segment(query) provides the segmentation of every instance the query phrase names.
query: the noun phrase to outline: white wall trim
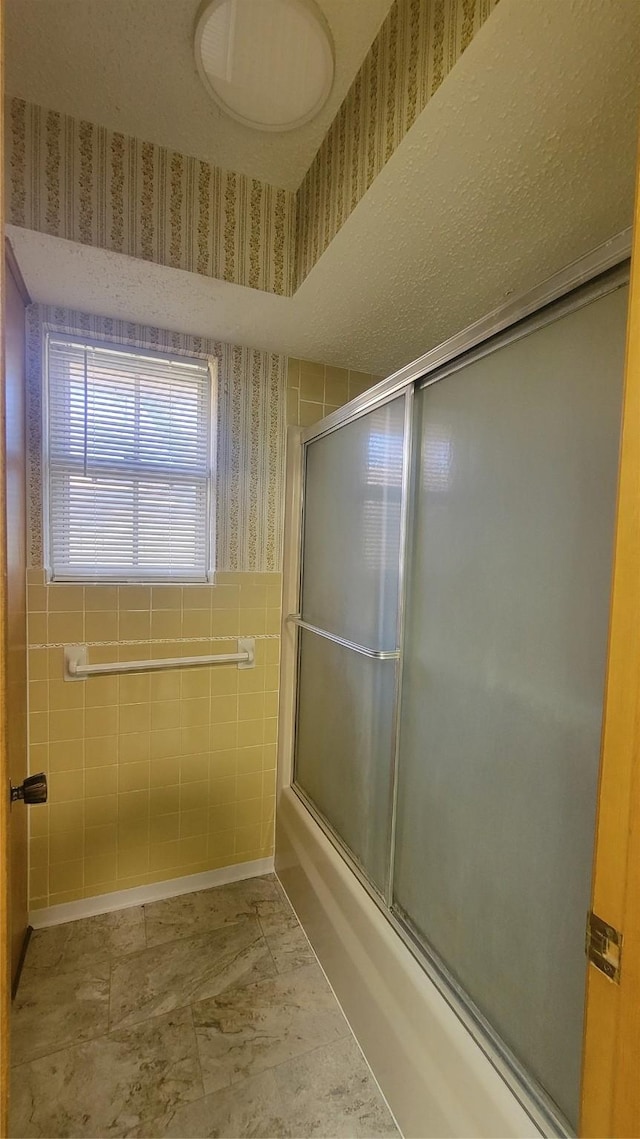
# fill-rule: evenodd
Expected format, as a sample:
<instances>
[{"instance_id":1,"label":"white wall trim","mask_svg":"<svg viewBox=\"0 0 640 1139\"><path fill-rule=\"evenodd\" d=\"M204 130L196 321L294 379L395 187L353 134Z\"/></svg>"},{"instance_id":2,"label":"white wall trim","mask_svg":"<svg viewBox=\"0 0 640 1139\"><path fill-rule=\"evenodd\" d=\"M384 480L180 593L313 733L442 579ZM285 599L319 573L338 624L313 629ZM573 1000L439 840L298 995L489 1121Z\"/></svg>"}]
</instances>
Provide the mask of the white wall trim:
<instances>
[{"instance_id":1,"label":"white wall trim","mask_svg":"<svg viewBox=\"0 0 640 1139\"><path fill-rule=\"evenodd\" d=\"M35 930L79 919L140 905L271 873L275 870L273 856L182 877L118 891L31 911L29 915L29 923Z\"/></svg>"}]
</instances>

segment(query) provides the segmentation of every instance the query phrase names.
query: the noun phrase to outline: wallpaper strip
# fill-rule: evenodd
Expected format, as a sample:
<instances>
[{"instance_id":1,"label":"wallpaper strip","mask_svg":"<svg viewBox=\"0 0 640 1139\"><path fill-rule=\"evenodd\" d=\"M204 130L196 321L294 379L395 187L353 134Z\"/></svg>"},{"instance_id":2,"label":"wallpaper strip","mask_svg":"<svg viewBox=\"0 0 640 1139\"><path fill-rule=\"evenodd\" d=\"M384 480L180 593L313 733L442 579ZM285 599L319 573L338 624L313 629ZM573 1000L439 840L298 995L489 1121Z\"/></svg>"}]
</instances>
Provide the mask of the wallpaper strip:
<instances>
[{"instance_id":1,"label":"wallpaper strip","mask_svg":"<svg viewBox=\"0 0 640 1139\"><path fill-rule=\"evenodd\" d=\"M395 0L297 193L297 223L296 288L300 285L338 232L428 102L490 14L499 0Z\"/></svg>"},{"instance_id":2,"label":"wallpaper strip","mask_svg":"<svg viewBox=\"0 0 640 1139\"><path fill-rule=\"evenodd\" d=\"M215 359L218 373L216 519L216 570L223 572L279 572L281 567L286 409L286 357L249 348L49 306L32 305L27 311L27 356L29 416L28 477L29 499L29 537L28 564L33 567L43 566L42 473L42 418L43 334L46 328L136 346Z\"/></svg>"},{"instance_id":3,"label":"wallpaper strip","mask_svg":"<svg viewBox=\"0 0 640 1139\"><path fill-rule=\"evenodd\" d=\"M10 127L8 133L8 221L18 226L281 295L291 294L295 224L295 194L232 172L223 171L203 161L13 98L9 104Z\"/></svg>"}]
</instances>

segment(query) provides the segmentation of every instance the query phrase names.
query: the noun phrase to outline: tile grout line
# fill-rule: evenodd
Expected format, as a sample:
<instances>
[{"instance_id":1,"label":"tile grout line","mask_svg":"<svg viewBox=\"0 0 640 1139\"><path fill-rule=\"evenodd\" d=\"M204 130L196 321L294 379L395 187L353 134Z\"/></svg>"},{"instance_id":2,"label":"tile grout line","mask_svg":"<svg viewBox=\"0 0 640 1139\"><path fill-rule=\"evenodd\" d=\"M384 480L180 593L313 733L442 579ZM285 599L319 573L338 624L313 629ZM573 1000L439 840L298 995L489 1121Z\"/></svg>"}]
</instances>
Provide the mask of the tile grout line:
<instances>
[{"instance_id":1,"label":"tile grout line","mask_svg":"<svg viewBox=\"0 0 640 1139\"><path fill-rule=\"evenodd\" d=\"M204 1098L206 1094L204 1084L204 1073L201 1060L200 1051L194 1018L193 1009L193 1002L188 1005L190 1024L192 1033L196 1059L200 1076L200 1085L202 1089L202 1095L193 1098L192 1103Z\"/></svg>"},{"instance_id":2,"label":"tile grout line","mask_svg":"<svg viewBox=\"0 0 640 1139\"><path fill-rule=\"evenodd\" d=\"M124 960L127 956L132 956L154 950L177 945L186 940L193 940L222 932L226 927L226 922L223 925L212 928L214 929L205 930L198 934L190 934L185 937L179 938L169 941L160 943L154 946L148 946L144 949L136 950L131 954L124 954L120 960ZM160 1015L167 1015L190 1007L200 1002L190 999L184 1004L178 1004L163 1014L155 1013L151 1016L146 1017L124 1026L126 1030L135 1028L155 1018ZM267 947L269 949L266 939L263 934L257 915L253 914L243 914L239 922L234 922L233 925L243 925L255 918L259 931L259 940L264 940ZM221 990L224 992L233 989L242 989L247 988L258 982L254 980L248 980L244 982L240 981L229 987L229 990ZM243 948L236 952L230 964L243 952ZM118 1031L117 1024L115 1028L110 1028L110 1031ZM210 997L205 997L201 999L204 1000L212 999ZM278 975L276 966L276 976ZM218 888L224 889L224 886Z\"/></svg>"}]
</instances>

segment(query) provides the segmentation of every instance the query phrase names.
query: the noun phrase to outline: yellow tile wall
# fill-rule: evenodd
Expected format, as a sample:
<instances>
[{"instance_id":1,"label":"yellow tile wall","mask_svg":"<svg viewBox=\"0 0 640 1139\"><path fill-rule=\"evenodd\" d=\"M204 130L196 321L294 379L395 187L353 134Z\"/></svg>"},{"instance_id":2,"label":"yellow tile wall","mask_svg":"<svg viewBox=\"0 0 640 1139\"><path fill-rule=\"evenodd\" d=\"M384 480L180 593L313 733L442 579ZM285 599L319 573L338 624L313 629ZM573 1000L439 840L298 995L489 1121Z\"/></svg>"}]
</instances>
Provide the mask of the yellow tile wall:
<instances>
[{"instance_id":1,"label":"yellow tile wall","mask_svg":"<svg viewBox=\"0 0 640 1139\"><path fill-rule=\"evenodd\" d=\"M380 377L366 373L338 368L314 362L289 357L287 369L287 424L292 425L309 426L363 392L379 381Z\"/></svg>"},{"instance_id":2,"label":"yellow tile wall","mask_svg":"<svg viewBox=\"0 0 640 1139\"><path fill-rule=\"evenodd\" d=\"M43 570L28 570L28 590L30 769L49 773L49 803L30 810L30 901L33 909L269 856L273 850L281 581L280 574L220 573L214 585L139 586L45 584ZM89 643L89 663L155 657L176 657L235 651L237 636L256 636L256 668L243 671L232 665L63 681L63 643Z\"/></svg>"},{"instance_id":3,"label":"yellow tile wall","mask_svg":"<svg viewBox=\"0 0 640 1139\"><path fill-rule=\"evenodd\" d=\"M46 771L49 778L49 803L30 810L30 906L35 909L269 856L273 851L281 599L281 576L277 573L217 573L215 585L88 585L46 584L43 569L28 569L29 714L30 772ZM90 663L235 651L237 636L256 636L256 669L240 671L233 666L216 666L67 682L63 679L63 644L88 643ZM377 382L378 377L291 358L287 370L287 423L308 426Z\"/></svg>"}]
</instances>

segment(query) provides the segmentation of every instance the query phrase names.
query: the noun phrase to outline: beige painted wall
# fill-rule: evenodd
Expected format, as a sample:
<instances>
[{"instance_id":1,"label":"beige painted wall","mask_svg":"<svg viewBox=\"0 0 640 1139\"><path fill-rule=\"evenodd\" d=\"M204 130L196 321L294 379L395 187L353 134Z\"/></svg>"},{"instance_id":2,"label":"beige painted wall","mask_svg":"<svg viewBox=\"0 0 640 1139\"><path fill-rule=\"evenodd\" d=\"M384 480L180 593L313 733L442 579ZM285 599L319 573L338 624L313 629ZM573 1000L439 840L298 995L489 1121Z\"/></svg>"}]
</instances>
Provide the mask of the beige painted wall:
<instances>
[{"instance_id":1,"label":"beige painted wall","mask_svg":"<svg viewBox=\"0 0 640 1139\"><path fill-rule=\"evenodd\" d=\"M218 557L236 557L234 570L220 568L213 585L134 586L45 584L40 541L33 542L28 589L30 771L47 771L50 787L49 805L30 812L30 906L35 909L270 856L273 851L281 602L281 558L271 571L246 567L257 556L253 546L230 528ZM222 410L222 430L238 434L235 483L219 472L218 514L233 509L237 525L281 532L285 422L309 424L367 388L376 378L305 361L288 360L285 383L277 388L282 414L260 421L264 401L246 398L249 387L259 394L272 372L266 365L253 372L252 352L226 345L219 354L221 385L231 382L226 370L237 364L233 382L239 391ZM225 666L64 682L62 645L88 642L90 662L234 651L237 635L256 637L256 669L243 671ZM278 422L276 489L260 484L258 501L248 506L256 447L268 468L272 422ZM32 453L30 489L33 532L41 531L40 455ZM31 375L31 416L39 416L40 400L32 398L41 373ZM39 424L31 422L31 449L40 449ZM261 545L264 567L270 546Z\"/></svg>"}]
</instances>

